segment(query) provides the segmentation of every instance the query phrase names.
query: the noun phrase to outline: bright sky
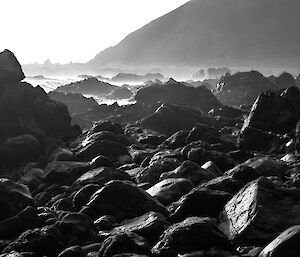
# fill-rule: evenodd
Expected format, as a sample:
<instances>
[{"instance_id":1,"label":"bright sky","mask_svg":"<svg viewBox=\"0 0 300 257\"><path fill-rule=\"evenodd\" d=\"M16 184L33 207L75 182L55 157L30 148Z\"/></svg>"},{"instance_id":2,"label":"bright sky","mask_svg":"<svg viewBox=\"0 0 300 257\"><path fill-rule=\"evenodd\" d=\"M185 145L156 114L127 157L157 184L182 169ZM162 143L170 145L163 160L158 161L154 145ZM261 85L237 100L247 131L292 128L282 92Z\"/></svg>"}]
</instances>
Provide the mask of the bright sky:
<instances>
[{"instance_id":1,"label":"bright sky","mask_svg":"<svg viewBox=\"0 0 300 257\"><path fill-rule=\"evenodd\" d=\"M141 27L152 20L178 7L189 0L25 0L0 0L0 7L1 11L0 20L1 28L0 51L7 48L14 52L17 57L22 64L37 62L42 62L49 57L52 62L57 62L66 63L71 61L76 62L85 62L93 58L97 53L106 48L116 44L128 34Z\"/></svg>"}]
</instances>

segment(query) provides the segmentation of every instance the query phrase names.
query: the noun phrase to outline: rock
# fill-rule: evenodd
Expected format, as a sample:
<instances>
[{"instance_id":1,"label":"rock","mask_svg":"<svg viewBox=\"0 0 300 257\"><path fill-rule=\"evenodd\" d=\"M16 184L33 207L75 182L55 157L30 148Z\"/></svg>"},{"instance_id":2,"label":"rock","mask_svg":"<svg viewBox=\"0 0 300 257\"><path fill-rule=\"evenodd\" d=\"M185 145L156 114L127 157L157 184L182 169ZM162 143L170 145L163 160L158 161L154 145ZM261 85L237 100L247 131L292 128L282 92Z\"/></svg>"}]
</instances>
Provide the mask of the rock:
<instances>
[{"instance_id":1,"label":"rock","mask_svg":"<svg viewBox=\"0 0 300 257\"><path fill-rule=\"evenodd\" d=\"M221 107L213 109L208 112L209 115L225 117L231 119L242 118L243 116L243 115L247 114L246 112L236 108L229 106L225 105Z\"/></svg>"},{"instance_id":2,"label":"rock","mask_svg":"<svg viewBox=\"0 0 300 257\"><path fill-rule=\"evenodd\" d=\"M20 178L20 182L23 184L28 186L30 190L37 188L42 182L42 177L44 173L45 172L41 169L37 168L32 168L24 175Z\"/></svg>"},{"instance_id":3,"label":"rock","mask_svg":"<svg viewBox=\"0 0 300 257\"><path fill-rule=\"evenodd\" d=\"M226 192L230 194L234 194L236 193L244 186L244 182L233 178L234 177L223 175L225 176L220 176L216 178L209 180L209 181L202 184L201 183L201 187L206 188L213 190L217 190Z\"/></svg>"},{"instance_id":4,"label":"rock","mask_svg":"<svg viewBox=\"0 0 300 257\"><path fill-rule=\"evenodd\" d=\"M222 213L219 218L219 228L227 235L230 240L246 243L254 245L258 245L267 243L275 237L279 235L282 231L293 225L299 224L299 219L300 203L299 199L300 194L299 190L287 188L283 186L282 182L269 178L262 177L244 186L227 204L226 204Z\"/></svg>"},{"instance_id":5,"label":"rock","mask_svg":"<svg viewBox=\"0 0 300 257\"><path fill-rule=\"evenodd\" d=\"M189 131L187 130L181 130L175 133L167 139L162 143L163 146L168 148L171 149L176 149L185 145L185 141L189 133Z\"/></svg>"},{"instance_id":6,"label":"rock","mask_svg":"<svg viewBox=\"0 0 300 257\"><path fill-rule=\"evenodd\" d=\"M25 163L32 161L36 161L40 155L41 153L41 149L39 141L34 137L30 135L22 135L11 138L8 138L2 145L0 148L0 155L1 153L0 161L4 162L8 167L18 167L20 164Z\"/></svg>"},{"instance_id":7,"label":"rock","mask_svg":"<svg viewBox=\"0 0 300 257\"><path fill-rule=\"evenodd\" d=\"M64 148L59 147L53 151L48 159L48 162L57 161L73 161L74 157L74 156L73 152L69 150Z\"/></svg>"},{"instance_id":8,"label":"rock","mask_svg":"<svg viewBox=\"0 0 300 257\"><path fill-rule=\"evenodd\" d=\"M200 124L198 123L192 128L188 135L186 139L186 144L188 144L194 141L196 141L201 140L212 144L221 142L221 139L219 138L220 134L214 129L205 124Z\"/></svg>"},{"instance_id":9,"label":"rock","mask_svg":"<svg viewBox=\"0 0 300 257\"><path fill-rule=\"evenodd\" d=\"M186 86L183 84L172 79L171 79L166 83L161 85L159 84L155 84L151 86L145 87L138 91L135 96L135 100L139 103L152 104L156 103L160 101L171 104L185 105L190 106L195 106L201 109L206 112L213 108L222 106L220 103L211 92L204 87L200 87L196 88Z\"/></svg>"},{"instance_id":10,"label":"rock","mask_svg":"<svg viewBox=\"0 0 300 257\"><path fill-rule=\"evenodd\" d=\"M110 121L102 121L95 123L91 130L91 133L95 133L104 131L108 131L112 132L117 135L119 134L123 134L123 129L121 125Z\"/></svg>"},{"instance_id":11,"label":"rock","mask_svg":"<svg viewBox=\"0 0 300 257\"><path fill-rule=\"evenodd\" d=\"M98 184L89 184L84 186L73 196L73 200L72 201L74 206L78 211L88 202L90 198L97 190L101 188Z\"/></svg>"},{"instance_id":12,"label":"rock","mask_svg":"<svg viewBox=\"0 0 300 257\"><path fill-rule=\"evenodd\" d=\"M94 98L92 97L86 97L78 93L65 93L52 91L48 93L48 96L52 99L58 102L64 103L67 106L71 116L82 113L84 113L93 108L98 106L98 104Z\"/></svg>"},{"instance_id":13,"label":"rock","mask_svg":"<svg viewBox=\"0 0 300 257\"><path fill-rule=\"evenodd\" d=\"M144 169L137 174L136 179L138 183L149 183L151 186L155 184L159 181L160 176L165 172L170 171L174 169L179 166L180 166L181 162L177 159L167 157L160 160L155 161L151 162L149 166Z\"/></svg>"},{"instance_id":14,"label":"rock","mask_svg":"<svg viewBox=\"0 0 300 257\"><path fill-rule=\"evenodd\" d=\"M59 87L54 90L55 92L72 93L88 94L91 95L105 96L111 93L116 87L108 83L97 80L97 78L93 77L79 81L75 82L62 86Z\"/></svg>"},{"instance_id":15,"label":"rock","mask_svg":"<svg viewBox=\"0 0 300 257\"><path fill-rule=\"evenodd\" d=\"M108 158L104 156L100 155L96 157L90 162L91 167L95 169L101 167L113 167L113 162Z\"/></svg>"},{"instance_id":16,"label":"rock","mask_svg":"<svg viewBox=\"0 0 300 257\"><path fill-rule=\"evenodd\" d=\"M152 248L152 254L155 256L175 257L179 254L189 253L189 252L201 250L207 250L213 247L217 247L221 249L228 250L234 252L233 248L226 237L217 227L213 219L207 218L191 217L184 220L183 222L174 224L165 231L161 237L159 242Z\"/></svg>"},{"instance_id":17,"label":"rock","mask_svg":"<svg viewBox=\"0 0 300 257\"><path fill-rule=\"evenodd\" d=\"M198 216L199 217L206 217L217 218L223 209L226 203L231 199L232 195L223 191L212 190L207 188L203 188L199 186L195 188L190 192L180 198L177 202L173 203L169 209L171 214L169 220L173 222L178 222L183 220L188 217Z\"/></svg>"},{"instance_id":18,"label":"rock","mask_svg":"<svg viewBox=\"0 0 300 257\"><path fill-rule=\"evenodd\" d=\"M231 106L248 105L252 105L256 99L262 92L266 92L270 90L274 91L277 90L277 86L268 79L264 77L260 72L254 70L247 72L238 72L232 75L227 74L221 78L216 91L216 95L222 104Z\"/></svg>"},{"instance_id":19,"label":"rock","mask_svg":"<svg viewBox=\"0 0 300 257\"><path fill-rule=\"evenodd\" d=\"M195 185L199 185L199 184L210 180L220 175L209 170L201 168L199 165L191 161L184 161L179 167L172 171L163 173L161 174L160 179L161 180L169 178L184 178L189 180Z\"/></svg>"},{"instance_id":20,"label":"rock","mask_svg":"<svg viewBox=\"0 0 300 257\"><path fill-rule=\"evenodd\" d=\"M81 161L90 161L94 158L100 155L101 155L105 156L114 161L116 161L118 157L122 156L123 155L129 155L127 148L123 145L109 140L101 140L97 141L93 141L87 145L83 147L78 150L75 156L75 159Z\"/></svg>"},{"instance_id":21,"label":"rock","mask_svg":"<svg viewBox=\"0 0 300 257\"><path fill-rule=\"evenodd\" d=\"M117 223L116 219L113 216L109 215L106 215L102 216L95 221L94 220L94 224L96 228L98 231L105 230L109 230L113 228Z\"/></svg>"},{"instance_id":22,"label":"rock","mask_svg":"<svg viewBox=\"0 0 300 257\"><path fill-rule=\"evenodd\" d=\"M11 180L3 178L1 178L0 181L0 207L1 205L0 214L0 221L2 220L16 215L28 206L34 206L35 202L28 188L25 186L21 184L14 182Z\"/></svg>"},{"instance_id":23,"label":"rock","mask_svg":"<svg viewBox=\"0 0 300 257\"><path fill-rule=\"evenodd\" d=\"M133 184L129 182L117 181L111 181L105 185L102 189L98 190L91 198L87 205L97 217L104 215L110 215L114 216L117 220L121 221L125 219L135 218L136 217L144 214L151 211L159 212L166 216L168 215L167 210L158 202L147 193Z\"/></svg>"},{"instance_id":24,"label":"rock","mask_svg":"<svg viewBox=\"0 0 300 257\"><path fill-rule=\"evenodd\" d=\"M58 238L56 234L57 232L54 227L45 227L38 229L28 230L23 233L17 238L8 245L4 250L5 253L8 253L12 251L23 252L34 252L38 256L56 256L63 250L64 246L62 241Z\"/></svg>"},{"instance_id":25,"label":"rock","mask_svg":"<svg viewBox=\"0 0 300 257\"><path fill-rule=\"evenodd\" d=\"M138 217L130 220L126 220L112 230L111 229L110 234L114 234L127 233L133 232L145 238L150 244L157 242L159 237L164 230L167 226L168 224L165 217L162 214L154 212L150 212Z\"/></svg>"},{"instance_id":26,"label":"rock","mask_svg":"<svg viewBox=\"0 0 300 257\"><path fill-rule=\"evenodd\" d=\"M272 176L276 176L282 178L287 169L287 167L283 162L279 160L275 160L269 157L259 157L251 159L245 162L245 166L246 165L252 168L259 174L262 176L267 176L265 177Z\"/></svg>"},{"instance_id":27,"label":"rock","mask_svg":"<svg viewBox=\"0 0 300 257\"><path fill-rule=\"evenodd\" d=\"M76 242L82 242L87 241L94 228L94 224L92 219L88 216L80 213L69 213L63 217L62 221L59 221L56 225L59 231L64 237L65 240L70 241L73 243Z\"/></svg>"},{"instance_id":28,"label":"rock","mask_svg":"<svg viewBox=\"0 0 300 257\"><path fill-rule=\"evenodd\" d=\"M181 178L171 178L169 179L165 179L156 184L147 190L149 194L160 202L165 205L169 205L171 203L176 201L182 196L189 192L194 186L193 186L192 182L187 179Z\"/></svg>"},{"instance_id":29,"label":"rock","mask_svg":"<svg viewBox=\"0 0 300 257\"><path fill-rule=\"evenodd\" d=\"M128 99L132 97L133 95L133 94L127 87L123 86L119 87L116 87L107 97L107 98L112 99Z\"/></svg>"},{"instance_id":30,"label":"rock","mask_svg":"<svg viewBox=\"0 0 300 257\"><path fill-rule=\"evenodd\" d=\"M278 77L274 77L270 80L274 83L275 83L278 89L285 89L291 87L291 86L295 86L295 82L294 78L291 74L287 72L282 72Z\"/></svg>"},{"instance_id":31,"label":"rock","mask_svg":"<svg viewBox=\"0 0 300 257\"><path fill-rule=\"evenodd\" d=\"M202 112L195 108L183 106L167 104L162 104L154 113L146 117L141 120L141 124L143 127L151 129L163 134L169 136L181 130L190 130L194 125L198 123L202 123L210 125L215 121L207 116L205 116Z\"/></svg>"},{"instance_id":32,"label":"rock","mask_svg":"<svg viewBox=\"0 0 300 257\"><path fill-rule=\"evenodd\" d=\"M0 83L11 83L18 82L22 81L25 77L20 64L13 53L6 49L4 51L0 53Z\"/></svg>"},{"instance_id":33,"label":"rock","mask_svg":"<svg viewBox=\"0 0 300 257\"><path fill-rule=\"evenodd\" d=\"M29 206L15 216L5 219L0 221L0 239L12 239L19 235L24 231L35 228L41 225L40 223L41 223L39 219L38 218L38 213L36 209L30 206Z\"/></svg>"},{"instance_id":34,"label":"rock","mask_svg":"<svg viewBox=\"0 0 300 257\"><path fill-rule=\"evenodd\" d=\"M66 249L57 256L59 257L86 257L86 256L83 252L81 247L79 246L74 246L70 247Z\"/></svg>"},{"instance_id":35,"label":"rock","mask_svg":"<svg viewBox=\"0 0 300 257\"><path fill-rule=\"evenodd\" d=\"M52 162L47 164L43 177L43 181L47 184L60 184L58 185L67 184L72 184L75 180L86 172L90 169L90 165L89 163L81 162L63 162L59 161L61 162Z\"/></svg>"},{"instance_id":36,"label":"rock","mask_svg":"<svg viewBox=\"0 0 300 257\"><path fill-rule=\"evenodd\" d=\"M300 227L298 224L297 226L293 226L289 228L283 232L281 234L265 247L259 255L259 257L285 257L283 256L295 257L299 256L300 249L299 242L300 231Z\"/></svg>"},{"instance_id":37,"label":"rock","mask_svg":"<svg viewBox=\"0 0 300 257\"><path fill-rule=\"evenodd\" d=\"M226 172L224 175L227 176L231 177L234 180L241 181L244 185L252 181L257 179L261 176L264 175L260 173L252 167L249 166L245 163L244 163L234 167L234 168Z\"/></svg>"},{"instance_id":38,"label":"rock","mask_svg":"<svg viewBox=\"0 0 300 257\"><path fill-rule=\"evenodd\" d=\"M94 184L99 184L97 185L102 186L106 183L112 180L131 180L131 177L125 172L120 171L113 168L106 167L102 167L100 168L99 168L88 171L79 177L73 184L76 187L82 187L89 184L93 183Z\"/></svg>"},{"instance_id":39,"label":"rock","mask_svg":"<svg viewBox=\"0 0 300 257\"><path fill-rule=\"evenodd\" d=\"M246 150L259 151L271 153L278 152L278 150L289 140L270 132L266 132L259 129L254 128L249 126L242 129L242 130L239 136L238 141L240 148Z\"/></svg>"},{"instance_id":40,"label":"rock","mask_svg":"<svg viewBox=\"0 0 300 257\"><path fill-rule=\"evenodd\" d=\"M127 253L146 254L150 253L150 247L146 240L140 236L134 233L121 233L123 234L119 234L109 237L104 241L98 254L98 257L107 257L114 256L121 253Z\"/></svg>"},{"instance_id":41,"label":"rock","mask_svg":"<svg viewBox=\"0 0 300 257\"><path fill-rule=\"evenodd\" d=\"M259 129L264 131L282 134L286 133L290 131L294 128L298 120L298 114L288 101L282 97L277 95L274 93L268 92L270 93L261 94L257 99L253 105L250 113L248 117L244 122L241 132L243 132L247 127L251 127ZM298 89L298 94L298 102L300 99L300 94Z\"/></svg>"}]
</instances>

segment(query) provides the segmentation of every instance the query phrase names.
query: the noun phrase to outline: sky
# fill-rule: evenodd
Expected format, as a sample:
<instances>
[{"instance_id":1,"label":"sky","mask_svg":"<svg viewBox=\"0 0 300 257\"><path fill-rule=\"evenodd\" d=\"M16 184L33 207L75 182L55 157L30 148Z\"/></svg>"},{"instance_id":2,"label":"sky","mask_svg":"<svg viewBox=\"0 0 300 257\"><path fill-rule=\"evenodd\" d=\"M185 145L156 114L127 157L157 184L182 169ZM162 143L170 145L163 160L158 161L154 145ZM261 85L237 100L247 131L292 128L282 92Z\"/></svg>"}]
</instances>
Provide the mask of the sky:
<instances>
[{"instance_id":1,"label":"sky","mask_svg":"<svg viewBox=\"0 0 300 257\"><path fill-rule=\"evenodd\" d=\"M127 35L153 20L175 9L189 0L25 0L0 0L1 13L0 18L1 29L0 50L8 49L13 51L21 64L36 63L34 62L42 63L48 58L54 63L85 62L91 59L98 53L108 47L116 44L120 41Z\"/></svg>"}]
</instances>

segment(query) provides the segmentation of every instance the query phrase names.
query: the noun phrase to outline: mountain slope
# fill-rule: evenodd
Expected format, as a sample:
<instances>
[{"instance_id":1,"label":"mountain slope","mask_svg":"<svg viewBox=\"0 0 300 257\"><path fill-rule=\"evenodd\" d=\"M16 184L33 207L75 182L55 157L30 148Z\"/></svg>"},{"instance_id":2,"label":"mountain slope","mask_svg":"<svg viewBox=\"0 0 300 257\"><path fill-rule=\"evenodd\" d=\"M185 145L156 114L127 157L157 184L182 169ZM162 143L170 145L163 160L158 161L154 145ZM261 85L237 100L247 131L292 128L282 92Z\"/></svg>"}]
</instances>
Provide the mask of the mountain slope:
<instances>
[{"instance_id":1,"label":"mountain slope","mask_svg":"<svg viewBox=\"0 0 300 257\"><path fill-rule=\"evenodd\" d=\"M300 8L300 0L191 0L183 6L151 22L140 29L130 34L117 45L100 52L89 64L176 64L187 65L191 64L239 66L266 65L271 66L287 65L300 67L300 27L298 26L300 19L298 12Z\"/></svg>"}]
</instances>

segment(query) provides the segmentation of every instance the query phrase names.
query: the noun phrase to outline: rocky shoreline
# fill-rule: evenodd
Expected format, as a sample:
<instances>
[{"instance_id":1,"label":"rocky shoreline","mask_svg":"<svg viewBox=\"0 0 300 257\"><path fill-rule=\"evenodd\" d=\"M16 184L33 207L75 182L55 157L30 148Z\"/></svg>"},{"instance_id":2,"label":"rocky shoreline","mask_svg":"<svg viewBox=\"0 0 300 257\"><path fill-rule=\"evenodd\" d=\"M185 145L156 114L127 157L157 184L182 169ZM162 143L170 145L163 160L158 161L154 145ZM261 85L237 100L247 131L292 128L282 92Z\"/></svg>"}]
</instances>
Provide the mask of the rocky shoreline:
<instances>
[{"instance_id":1,"label":"rocky shoreline","mask_svg":"<svg viewBox=\"0 0 300 257\"><path fill-rule=\"evenodd\" d=\"M206 88L191 88L173 80L158 86L154 85L139 91L136 95L137 104L130 106L101 107L98 112L85 117L88 125L92 124L96 118L100 119L82 133L80 126L72 125L68 108L63 104L52 100L41 88L22 82L24 76L21 67L11 51L0 52L0 165L1 169L0 190L0 257L54 256L65 257L153 256L180 257L231 257L235 256L252 257L299 257L300 213L300 170L299 145L300 93L298 88L294 86L260 94L250 110L234 108L224 105Z\"/></svg>"}]
</instances>

